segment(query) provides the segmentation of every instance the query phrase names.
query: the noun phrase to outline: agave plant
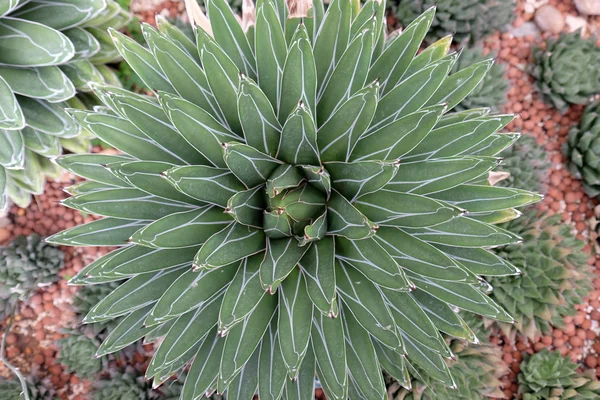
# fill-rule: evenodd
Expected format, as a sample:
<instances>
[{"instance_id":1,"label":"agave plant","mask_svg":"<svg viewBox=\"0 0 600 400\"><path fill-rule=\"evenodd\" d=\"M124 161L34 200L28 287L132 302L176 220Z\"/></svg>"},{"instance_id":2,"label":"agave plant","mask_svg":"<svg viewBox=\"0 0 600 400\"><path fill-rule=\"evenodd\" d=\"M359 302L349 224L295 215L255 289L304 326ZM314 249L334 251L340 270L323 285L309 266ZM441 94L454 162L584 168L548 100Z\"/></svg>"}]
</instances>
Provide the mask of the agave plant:
<instances>
[{"instance_id":1,"label":"agave plant","mask_svg":"<svg viewBox=\"0 0 600 400\"><path fill-rule=\"evenodd\" d=\"M49 160L61 154L63 147L71 151L88 151L89 134L81 134L81 129L64 111L65 107L85 108L96 104L94 97L88 94L92 82L118 83L116 76L105 64L116 60L120 57L105 30L109 27L119 29L129 21L131 15L112 0L3 0L0 4L0 213L6 209L9 199L21 207L28 206L32 194L41 194L46 176L55 177L60 174L60 168Z\"/></svg>"},{"instance_id":2,"label":"agave plant","mask_svg":"<svg viewBox=\"0 0 600 400\"><path fill-rule=\"evenodd\" d=\"M197 8L192 15L196 25L196 44L162 18L157 27L142 26L148 49L113 30L109 32L121 54L157 97L147 97L104 85L94 87L105 105L103 113L75 110L71 112L80 125L124 153L119 155L71 155L60 158L59 165L89 180L70 190L77 194L64 201L65 206L106 217L55 235L48 240L67 245L122 246L84 268L70 283L91 284L127 280L92 309L84 321L90 323L124 317L99 350L99 355L115 351L145 336L148 341L163 337L145 375L158 385L191 362L182 397L193 400L213 391L251 400L257 387L260 398L312 398L315 372L329 399L386 397L381 368L394 377L405 376L409 363L446 385L454 384L445 360L453 354L440 332L468 340L476 338L457 313L458 308L508 323L513 319L479 289L480 275L511 275L518 270L484 248L518 242L521 238L492 224L520 215L514 208L538 201L541 196L522 190L487 186L485 179L500 161L495 155L513 143L519 135L497 132L512 120L511 115L489 115L487 108L447 113L480 83L493 62L489 59L450 75L458 54L449 52L450 40L445 39L416 54L436 12L430 8L391 41L385 44L384 3L372 0L357 8L348 0L333 0L325 13L322 2L285 4L282 0L259 0L252 25L245 32L225 0L208 1L208 18Z\"/></svg>"}]
</instances>

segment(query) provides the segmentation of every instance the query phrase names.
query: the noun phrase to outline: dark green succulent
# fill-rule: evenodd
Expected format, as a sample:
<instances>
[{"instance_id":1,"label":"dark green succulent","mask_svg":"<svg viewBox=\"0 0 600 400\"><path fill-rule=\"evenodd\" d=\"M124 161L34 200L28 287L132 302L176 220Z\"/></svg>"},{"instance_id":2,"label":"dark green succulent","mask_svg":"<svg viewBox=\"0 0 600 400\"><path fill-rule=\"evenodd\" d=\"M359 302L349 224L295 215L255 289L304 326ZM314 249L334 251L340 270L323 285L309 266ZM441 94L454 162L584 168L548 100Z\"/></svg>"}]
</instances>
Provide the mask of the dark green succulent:
<instances>
[{"instance_id":1,"label":"dark green succulent","mask_svg":"<svg viewBox=\"0 0 600 400\"><path fill-rule=\"evenodd\" d=\"M38 234L32 234L26 237L20 236L13 240L8 246L0 247L0 318L2 318L15 307L18 302L27 300L41 287L60 280L58 273L64 264L64 253L56 246L45 243Z\"/></svg>"},{"instance_id":2,"label":"dark green succulent","mask_svg":"<svg viewBox=\"0 0 600 400\"><path fill-rule=\"evenodd\" d=\"M391 0L390 4L401 25L405 26L416 17L431 7L437 7L436 17L433 21L431 30L427 36L428 41L432 42L448 35L454 35L454 39L460 43L475 44L493 32L504 29L515 17L514 9L516 4L515 0Z\"/></svg>"},{"instance_id":3,"label":"dark green succulent","mask_svg":"<svg viewBox=\"0 0 600 400\"><path fill-rule=\"evenodd\" d=\"M103 369L103 360L97 357L96 354L99 344L97 340L88 336L79 330L68 331L68 335L57 341L59 349L57 360L60 364L64 365L67 372L73 373L82 378L91 378Z\"/></svg>"},{"instance_id":4,"label":"dark green succulent","mask_svg":"<svg viewBox=\"0 0 600 400\"><path fill-rule=\"evenodd\" d=\"M523 400L547 400L582 399L600 399L600 384L595 375L595 369L581 373L577 372L578 365L570 360L569 356L562 356L559 351L550 351L545 348L541 351L533 355L526 354L520 368L521 372L518 377L519 392Z\"/></svg>"},{"instance_id":5,"label":"dark green succulent","mask_svg":"<svg viewBox=\"0 0 600 400\"><path fill-rule=\"evenodd\" d=\"M535 79L535 83L540 93L546 101L564 113L571 104L587 104L592 97L600 93L600 48L596 44L596 37L582 38L580 30L570 33L563 33L557 38L551 37L546 40L545 48L538 47L533 50L533 61L531 73Z\"/></svg>"},{"instance_id":6,"label":"dark green succulent","mask_svg":"<svg viewBox=\"0 0 600 400\"><path fill-rule=\"evenodd\" d=\"M569 169L573 175L582 180L586 193L591 197L597 197L600 193L600 101L595 101L586 107L584 113L578 126L573 127L569 132L568 139L563 148L565 154L569 160Z\"/></svg>"},{"instance_id":7,"label":"dark green succulent","mask_svg":"<svg viewBox=\"0 0 600 400\"><path fill-rule=\"evenodd\" d=\"M513 339L515 334L519 333L531 339L540 334L550 334L552 326L563 326L563 317L575 314L575 305L580 304L590 288L591 270L587 263L588 255L582 250L585 243L574 236L573 227L561 223L561 214L547 216L532 208L520 218L502 225L506 229L521 236L526 243L518 246L512 245L497 248L495 252L521 270L522 274L509 277L485 277L493 289L490 296L508 310L515 320L514 324L497 323L504 332Z\"/></svg>"},{"instance_id":8,"label":"dark green succulent","mask_svg":"<svg viewBox=\"0 0 600 400\"><path fill-rule=\"evenodd\" d=\"M26 399L21 382L17 379L7 379L0 377L0 398L3 400L22 400ZM30 400L52 400L56 398L53 395L53 390L50 390L47 386L40 382L35 383L30 379L26 379L27 393L27 398Z\"/></svg>"},{"instance_id":9,"label":"dark green succulent","mask_svg":"<svg viewBox=\"0 0 600 400\"><path fill-rule=\"evenodd\" d=\"M533 190L537 192L545 193L548 180L552 165L548 152L544 145L537 142L536 138L530 135L523 135L513 146L500 154L503 160L497 170L501 172L507 172L511 175L497 183L498 186L507 187L513 187L528 190Z\"/></svg>"}]
</instances>

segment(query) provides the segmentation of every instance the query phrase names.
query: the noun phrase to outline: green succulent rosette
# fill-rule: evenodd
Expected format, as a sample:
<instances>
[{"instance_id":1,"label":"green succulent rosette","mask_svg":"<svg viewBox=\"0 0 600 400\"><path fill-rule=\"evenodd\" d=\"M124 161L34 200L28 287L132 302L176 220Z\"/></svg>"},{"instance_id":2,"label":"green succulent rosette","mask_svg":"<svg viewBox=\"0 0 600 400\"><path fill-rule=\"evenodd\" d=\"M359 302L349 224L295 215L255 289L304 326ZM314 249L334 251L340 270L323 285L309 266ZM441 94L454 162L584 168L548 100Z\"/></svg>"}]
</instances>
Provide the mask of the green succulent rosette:
<instances>
[{"instance_id":1,"label":"green succulent rosette","mask_svg":"<svg viewBox=\"0 0 600 400\"><path fill-rule=\"evenodd\" d=\"M512 187L546 193L549 176L552 166L548 151L543 144L539 144L534 136L525 134L514 145L500 154L503 160L498 170L502 172L506 172L510 174L507 178L500 181L497 185L505 187Z\"/></svg>"},{"instance_id":2,"label":"green succulent rosette","mask_svg":"<svg viewBox=\"0 0 600 400\"><path fill-rule=\"evenodd\" d=\"M332 0L325 13L322 1L314 1L302 17L297 3L292 14L282 0L259 1L253 23L244 31L225 0L208 1L208 18L197 9L195 42L162 18L157 28L142 25L147 48L111 30L118 51L156 96L148 97L97 84L95 92L104 103L103 113L72 110L74 119L99 138L123 152L117 155L68 155L57 160L62 167L89 180L67 190L74 194L63 205L106 218L56 234L49 241L67 245L120 246L88 266L70 281L73 285L125 281L87 313L84 322L93 323L123 318L101 346L98 355L113 352L144 337L147 342L162 338L145 376L157 386L190 364L181 397L188 399L227 391L228 398L251 399L257 390L260 398L312 398L316 373L328 399L384 398L386 392L381 370L403 377L413 364L434 380L454 385L445 359L453 354L440 332L475 342L475 336L456 312L461 309L509 323L513 319L480 290L481 275L512 275L518 270L486 249L521 241L520 237L494 225L519 215L516 209L538 201L542 197L524 190L488 186L487 177L500 161L496 156L518 138L517 134L499 133L514 117L490 114L487 108L448 113L481 82L491 65L490 59L451 74L458 55L450 52L447 38L416 54L436 13L431 8L386 44L383 4L371 0L361 7L346 0Z\"/></svg>"}]
</instances>

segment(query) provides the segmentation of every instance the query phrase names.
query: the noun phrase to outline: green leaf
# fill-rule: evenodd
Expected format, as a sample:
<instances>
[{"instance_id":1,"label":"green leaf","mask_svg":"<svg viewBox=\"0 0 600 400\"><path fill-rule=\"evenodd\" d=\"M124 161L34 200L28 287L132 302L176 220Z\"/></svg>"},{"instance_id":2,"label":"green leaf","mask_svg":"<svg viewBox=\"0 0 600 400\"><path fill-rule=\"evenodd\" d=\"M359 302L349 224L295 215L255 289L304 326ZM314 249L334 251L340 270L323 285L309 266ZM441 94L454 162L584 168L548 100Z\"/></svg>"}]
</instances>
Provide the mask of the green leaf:
<instances>
[{"instance_id":1,"label":"green leaf","mask_svg":"<svg viewBox=\"0 0 600 400\"><path fill-rule=\"evenodd\" d=\"M236 273L226 291L221 306L218 322L218 334L223 337L227 335L232 327L243 320L257 305L265 294L260 282L259 269L265 254L261 253L245 258L241 263Z\"/></svg>"},{"instance_id":2,"label":"green leaf","mask_svg":"<svg viewBox=\"0 0 600 400\"><path fill-rule=\"evenodd\" d=\"M267 250L263 261L260 266L260 279L263 289L272 294L276 291L278 287L292 271L296 266L308 249L307 247L299 247L296 238L287 238L275 239L267 238Z\"/></svg>"},{"instance_id":3,"label":"green leaf","mask_svg":"<svg viewBox=\"0 0 600 400\"><path fill-rule=\"evenodd\" d=\"M260 353L259 349L256 349L247 363L245 364L240 373L233 381L227 391L228 399L235 400L245 400L253 398L256 392L259 383ZM262 398L269 398L267 397L261 397Z\"/></svg>"},{"instance_id":4,"label":"green leaf","mask_svg":"<svg viewBox=\"0 0 600 400\"><path fill-rule=\"evenodd\" d=\"M204 268L208 269L217 268L230 264L241 259L260 252L265 249L265 236L262 230L245 226L235 222L221 231L215 234L206 241L194 258L194 268ZM230 243L235 243L235 246L230 246Z\"/></svg>"},{"instance_id":5,"label":"green leaf","mask_svg":"<svg viewBox=\"0 0 600 400\"><path fill-rule=\"evenodd\" d=\"M259 344L276 311L277 302L277 298L273 296L264 296L258 304L251 314L246 317L243 321L235 326L226 337L223 351L221 359L221 365L217 382L218 391L221 393L229 386L235 376L239 373Z\"/></svg>"},{"instance_id":6,"label":"green leaf","mask_svg":"<svg viewBox=\"0 0 600 400\"><path fill-rule=\"evenodd\" d=\"M74 174L87 179L115 186L127 187L128 184L115 176L103 166L112 163L133 161L130 157L122 155L88 154L71 154L60 157L55 161L63 168Z\"/></svg>"},{"instance_id":7,"label":"green leaf","mask_svg":"<svg viewBox=\"0 0 600 400\"><path fill-rule=\"evenodd\" d=\"M460 215L464 214L465 211L446 203L432 199L428 197L406 193L399 193L385 189L381 189L375 193L368 194L361 197L354 202L354 206L376 224L385 226L408 227L426 227L436 225L451 220Z\"/></svg>"},{"instance_id":8,"label":"green leaf","mask_svg":"<svg viewBox=\"0 0 600 400\"><path fill-rule=\"evenodd\" d=\"M387 399L386 390L377 356L368 332L364 330L352 314L347 312L343 314L344 329L346 346L348 373L358 389L366 399Z\"/></svg>"},{"instance_id":9,"label":"green leaf","mask_svg":"<svg viewBox=\"0 0 600 400\"><path fill-rule=\"evenodd\" d=\"M168 287L184 272L187 267L180 267L178 268L149 274L137 275L121 285L107 296L90 311L83 320L84 323L95 323L110 320L126 314L156 302Z\"/></svg>"},{"instance_id":10,"label":"green leaf","mask_svg":"<svg viewBox=\"0 0 600 400\"><path fill-rule=\"evenodd\" d=\"M222 229L231 223L231 218L223 213L222 209L214 206L206 206L198 209L171 214L157 220L146 226L135 233L131 238L131 242L148 247L168 249L172 249L190 247L197 247L205 242L208 238Z\"/></svg>"},{"instance_id":11,"label":"green leaf","mask_svg":"<svg viewBox=\"0 0 600 400\"><path fill-rule=\"evenodd\" d=\"M349 1L339 0L333 0L329 5L325 14L320 28L316 35L314 47L314 56L316 63L316 69L318 80L317 87L322 90L332 75L335 67L342 56L344 51L348 46L350 38L350 28L352 16L351 5Z\"/></svg>"},{"instance_id":12,"label":"green leaf","mask_svg":"<svg viewBox=\"0 0 600 400\"><path fill-rule=\"evenodd\" d=\"M187 55L191 57L200 65L200 58L198 53L198 49L195 43L183 32L176 26L170 22L168 18L157 13L156 18L156 24L159 31L184 51L185 51Z\"/></svg>"},{"instance_id":13,"label":"green leaf","mask_svg":"<svg viewBox=\"0 0 600 400\"><path fill-rule=\"evenodd\" d=\"M462 268L453 260L431 245L398 229L389 227L383 227L379 229L375 239L392 257L403 269L422 275L449 281L477 282L477 279Z\"/></svg>"},{"instance_id":14,"label":"green leaf","mask_svg":"<svg viewBox=\"0 0 600 400\"><path fill-rule=\"evenodd\" d=\"M337 316L337 305L335 304L336 294L336 281L334 263L334 241L332 237L325 237L325 238L312 244L303 257L298 263L306 280L307 290L309 296L314 305L324 314L330 316Z\"/></svg>"},{"instance_id":15,"label":"green leaf","mask_svg":"<svg viewBox=\"0 0 600 400\"><path fill-rule=\"evenodd\" d=\"M0 16L4 16L6 15L17 7L21 2L21 0L9 0L0 4Z\"/></svg>"},{"instance_id":16,"label":"green leaf","mask_svg":"<svg viewBox=\"0 0 600 400\"><path fill-rule=\"evenodd\" d=\"M92 27L87 27L86 30L91 33L100 45L100 50L89 58L89 61L97 65L100 64L115 63L123 60L123 58L111 35L104 29Z\"/></svg>"},{"instance_id":17,"label":"green leaf","mask_svg":"<svg viewBox=\"0 0 600 400\"><path fill-rule=\"evenodd\" d=\"M316 115L316 109L317 73L315 69L315 59L308 33L304 24L300 24L298 27L290 44L282 75L281 94L279 99L278 114L279 121L283 124L291 113L295 110L300 101L308 108L313 116Z\"/></svg>"},{"instance_id":18,"label":"green leaf","mask_svg":"<svg viewBox=\"0 0 600 400\"><path fill-rule=\"evenodd\" d=\"M58 31L40 23L13 18L3 17L0 22L0 41L2 44L3 50L0 55L0 65L23 67L47 66L61 64L66 62L72 58L74 54L74 48L72 44L66 36Z\"/></svg>"},{"instance_id":19,"label":"green leaf","mask_svg":"<svg viewBox=\"0 0 600 400\"><path fill-rule=\"evenodd\" d=\"M16 96L22 111L27 125L44 133L54 135L63 138L71 138L79 135L81 129L66 113L59 103L49 103L45 101L21 96Z\"/></svg>"},{"instance_id":20,"label":"green leaf","mask_svg":"<svg viewBox=\"0 0 600 400\"><path fill-rule=\"evenodd\" d=\"M240 24L237 21L233 12L225 0L209 0L206 7L215 40L224 52L228 55L239 70L252 79L256 79L256 62L252 51Z\"/></svg>"},{"instance_id":21,"label":"green leaf","mask_svg":"<svg viewBox=\"0 0 600 400\"><path fill-rule=\"evenodd\" d=\"M373 64L369 72L368 81L379 79L382 94L386 94L392 89L401 81L420 46L432 22L435 12L435 8L431 8L418 17L405 28L400 35L395 38L386 48Z\"/></svg>"},{"instance_id":22,"label":"green leaf","mask_svg":"<svg viewBox=\"0 0 600 400\"><path fill-rule=\"evenodd\" d=\"M298 168L288 165L283 164L278 167L270 176L266 183L266 192L269 197L274 197L280 194L283 190L298 187L305 178Z\"/></svg>"},{"instance_id":23,"label":"green leaf","mask_svg":"<svg viewBox=\"0 0 600 400\"><path fill-rule=\"evenodd\" d=\"M199 47L200 56L207 80L218 105L227 122L227 128L236 133L242 133L237 106L237 102L239 82L239 70L236 65L211 37L201 29L197 29L197 40Z\"/></svg>"},{"instance_id":24,"label":"green leaf","mask_svg":"<svg viewBox=\"0 0 600 400\"><path fill-rule=\"evenodd\" d=\"M402 163L401 162L396 175L385 188L400 193L410 193L424 195L428 195L437 198L434 194L449 189L461 187L460 185L481 176L494 169L498 164L498 160L490 157L478 157L464 156L457 157Z\"/></svg>"},{"instance_id":25,"label":"green leaf","mask_svg":"<svg viewBox=\"0 0 600 400\"><path fill-rule=\"evenodd\" d=\"M295 268L283 282L280 289L279 296L279 303L280 307L278 317L278 329L281 352L289 377L293 380L297 378L301 370L301 365L306 355L307 351L313 351L308 348L311 330L313 315L313 306L307 291L306 281L304 275L300 273L299 268Z\"/></svg>"},{"instance_id":26,"label":"green leaf","mask_svg":"<svg viewBox=\"0 0 600 400\"><path fill-rule=\"evenodd\" d=\"M515 243L522 241L520 237L512 233L501 228L465 217L459 217L434 227L410 229L406 228L404 229L408 234L428 242L432 243L452 246L473 248L478 247L489 247L498 246Z\"/></svg>"},{"instance_id":27,"label":"green leaf","mask_svg":"<svg viewBox=\"0 0 600 400\"><path fill-rule=\"evenodd\" d=\"M13 91L4 78L0 75L0 129L16 130L21 129L25 126L25 118Z\"/></svg>"},{"instance_id":28,"label":"green leaf","mask_svg":"<svg viewBox=\"0 0 600 400\"><path fill-rule=\"evenodd\" d=\"M330 78L323 89L318 101L317 110L317 122L320 127L348 100L364 86L370 66L374 38L375 20L371 20L367 25L367 27L356 35L349 44L335 68Z\"/></svg>"},{"instance_id":29,"label":"green leaf","mask_svg":"<svg viewBox=\"0 0 600 400\"><path fill-rule=\"evenodd\" d=\"M501 257L491 252L481 248L469 248L440 245L434 245L438 248L473 273L477 275L494 276L516 275L522 272L517 268Z\"/></svg>"},{"instance_id":30,"label":"green leaf","mask_svg":"<svg viewBox=\"0 0 600 400\"><path fill-rule=\"evenodd\" d=\"M105 0L73 0L53 1L49 2L41 0L34 0L27 2L22 2L24 5L10 15L20 19L32 21L39 23L58 30L63 30L71 27L78 26L95 17L107 6Z\"/></svg>"},{"instance_id":31,"label":"green leaf","mask_svg":"<svg viewBox=\"0 0 600 400\"><path fill-rule=\"evenodd\" d=\"M134 71L139 78L143 81L144 85L152 90L159 90L174 93L175 91L168 78L161 69L154 55L128 36L113 29L109 29L108 31L117 50L123 57L127 63ZM143 26L146 30L148 26Z\"/></svg>"},{"instance_id":32,"label":"green leaf","mask_svg":"<svg viewBox=\"0 0 600 400\"><path fill-rule=\"evenodd\" d=\"M243 144L242 143L227 143L223 144L224 150L224 160L231 172L248 188L252 188L264 184L271 175L282 163L278 160L273 158L266 154L262 153L250 146Z\"/></svg>"},{"instance_id":33,"label":"green leaf","mask_svg":"<svg viewBox=\"0 0 600 400\"><path fill-rule=\"evenodd\" d=\"M495 156L511 146L521 137L521 133L507 133L499 132L489 136L478 144L470 149L469 154L477 156Z\"/></svg>"},{"instance_id":34,"label":"green leaf","mask_svg":"<svg viewBox=\"0 0 600 400\"><path fill-rule=\"evenodd\" d=\"M302 236L297 235L296 239L298 240L300 246L304 246L312 242L322 240L325 236L327 232L327 210L322 215L317 218L312 222L304 227Z\"/></svg>"},{"instance_id":35,"label":"green leaf","mask_svg":"<svg viewBox=\"0 0 600 400\"><path fill-rule=\"evenodd\" d=\"M336 264L336 279L337 289L344 304L347 308L363 327L367 331L378 340L393 349L401 349L401 344L394 320L379 288L365 276L349 265L338 261Z\"/></svg>"},{"instance_id":36,"label":"green leaf","mask_svg":"<svg viewBox=\"0 0 600 400\"><path fill-rule=\"evenodd\" d=\"M408 336L403 334L403 337L407 354L410 361L416 364L431 378L441 382L448 386L454 387L456 386L446 363L442 356L427 348L419 345L412 339Z\"/></svg>"},{"instance_id":37,"label":"green leaf","mask_svg":"<svg viewBox=\"0 0 600 400\"><path fill-rule=\"evenodd\" d=\"M321 191L327 194L327 197L329 197L331 190L331 179L329 173L321 166L316 166L300 165L299 168L301 168L309 184Z\"/></svg>"},{"instance_id":38,"label":"green leaf","mask_svg":"<svg viewBox=\"0 0 600 400\"><path fill-rule=\"evenodd\" d=\"M386 347L376 340L372 340L373 345L377 354L377 358L382 368L391 376L398 381L400 385L409 390L411 389L411 378L405 362L405 356Z\"/></svg>"},{"instance_id":39,"label":"green leaf","mask_svg":"<svg viewBox=\"0 0 600 400\"><path fill-rule=\"evenodd\" d=\"M464 184L453 188L433 194L432 197L443 201L447 201L457 207L463 208L473 213L478 212L499 211L515 207L521 207L535 203L543 199L542 195L537 194L524 190L512 188L495 187L479 185Z\"/></svg>"},{"instance_id":40,"label":"green leaf","mask_svg":"<svg viewBox=\"0 0 600 400\"><path fill-rule=\"evenodd\" d=\"M42 99L52 102L61 102L73 97L76 93L75 87L66 75L57 66L47 66L49 67L27 68L18 68L0 67L0 75L6 82L13 92L24 96Z\"/></svg>"},{"instance_id":41,"label":"green leaf","mask_svg":"<svg viewBox=\"0 0 600 400\"><path fill-rule=\"evenodd\" d=\"M75 60L60 66L61 71L72 81L78 91L88 92L92 91L93 85L104 83L104 77L96 67L92 63L84 59L79 60Z\"/></svg>"},{"instance_id":42,"label":"green leaf","mask_svg":"<svg viewBox=\"0 0 600 400\"><path fill-rule=\"evenodd\" d=\"M24 167L25 159L25 149L24 138L19 130L2 130L0 133L0 165L5 168L10 169L19 169Z\"/></svg>"},{"instance_id":43,"label":"green leaf","mask_svg":"<svg viewBox=\"0 0 600 400\"><path fill-rule=\"evenodd\" d=\"M343 236L351 240L357 240L366 238L374 235L376 231L376 226L337 191L333 190L330 198L327 204L328 230L329 235Z\"/></svg>"},{"instance_id":44,"label":"green leaf","mask_svg":"<svg viewBox=\"0 0 600 400\"><path fill-rule=\"evenodd\" d=\"M281 133L281 141L279 145L277 157L288 164L295 165L301 164L316 165L320 165L319 155L319 151L317 147L317 133L315 123L310 112L301 100L295 109L286 120Z\"/></svg>"},{"instance_id":45,"label":"green leaf","mask_svg":"<svg viewBox=\"0 0 600 400\"><path fill-rule=\"evenodd\" d=\"M173 201L150 195L137 189L129 188L117 188L99 192L89 193L70 197L62 202L63 205L90 214L96 214L108 217L136 220L155 220L174 213L193 210L197 207L188 204Z\"/></svg>"},{"instance_id":46,"label":"green leaf","mask_svg":"<svg viewBox=\"0 0 600 400\"><path fill-rule=\"evenodd\" d=\"M281 26L278 22L278 16L275 8L277 3L269 1L257 2L256 17L255 40L256 61L258 80L260 86L270 101L276 112L278 108L281 94L280 93L283 69L287 55L287 44ZM287 10L285 5L280 9Z\"/></svg>"},{"instance_id":47,"label":"green leaf","mask_svg":"<svg viewBox=\"0 0 600 400\"><path fill-rule=\"evenodd\" d=\"M377 129L370 131L363 135L355 146L351 154L350 161L372 160L391 160L401 158L408 153L424 139L431 131L442 114L445 110L445 106L437 106L420 110L381 126Z\"/></svg>"},{"instance_id":48,"label":"green leaf","mask_svg":"<svg viewBox=\"0 0 600 400\"><path fill-rule=\"evenodd\" d=\"M285 387L285 398L288 400L305 400L310 399L314 396L315 378L315 356L311 345L300 367L300 370L297 379L293 380L287 380Z\"/></svg>"},{"instance_id":49,"label":"green leaf","mask_svg":"<svg viewBox=\"0 0 600 400\"><path fill-rule=\"evenodd\" d=\"M243 75L241 78L238 101L238 109L240 121L247 144L261 152L276 157L280 142L281 132L281 127L269 100L258 85Z\"/></svg>"},{"instance_id":50,"label":"green leaf","mask_svg":"<svg viewBox=\"0 0 600 400\"><path fill-rule=\"evenodd\" d=\"M263 211L265 208L265 201L263 192L264 188L261 186L256 187L256 188L238 192L229 199L227 203L227 207L224 212L232 216L238 223L257 228L261 228L263 225Z\"/></svg>"},{"instance_id":51,"label":"green leaf","mask_svg":"<svg viewBox=\"0 0 600 400\"><path fill-rule=\"evenodd\" d=\"M328 399L347 400L348 384L346 350L345 341L340 339L344 337L342 318L330 318L320 313L316 313L313 318L313 324L311 335L313 350L316 357L317 369L317 374Z\"/></svg>"},{"instance_id":52,"label":"green leaf","mask_svg":"<svg viewBox=\"0 0 600 400\"><path fill-rule=\"evenodd\" d=\"M29 127L25 127L21 132L24 144L26 148L44 157L53 158L61 155L62 151L61 145L58 137L45 134ZM17 131L6 131L11 133L7 134L7 138L15 134L12 132L19 132ZM14 155L18 157L20 151L16 151ZM4 141L1 137L0 141ZM4 163L0 160L0 164Z\"/></svg>"},{"instance_id":53,"label":"green leaf","mask_svg":"<svg viewBox=\"0 0 600 400\"><path fill-rule=\"evenodd\" d=\"M216 381L219 370L221 356L223 351L225 340L218 336L214 328L207 336L198 351L192 363L185 380L182 395L183 398L196 400L202 398L207 394L211 395L216 390Z\"/></svg>"},{"instance_id":54,"label":"green leaf","mask_svg":"<svg viewBox=\"0 0 600 400\"><path fill-rule=\"evenodd\" d=\"M286 380L286 366L283 360L279 334L282 332L277 330L277 321L274 317L264 336L260 345L260 359L258 367L258 394L261 399L267 399L276 400L281 398L284 388ZM253 397L254 393L253 393L243 399L246 400ZM312 322L308 321L309 325Z\"/></svg>"},{"instance_id":55,"label":"green leaf","mask_svg":"<svg viewBox=\"0 0 600 400\"><path fill-rule=\"evenodd\" d=\"M342 237L336 237L336 258L349 264L357 269L373 282L380 286L396 290L406 291L412 286L408 281L404 273L399 266L389 254L372 238L365 239L356 241L348 240Z\"/></svg>"},{"instance_id":56,"label":"green leaf","mask_svg":"<svg viewBox=\"0 0 600 400\"><path fill-rule=\"evenodd\" d=\"M413 58L407 70L404 75L405 77L409 77L423 69L423 68L432 64L438 61L448 54L452 43L453 35L447 35L432 44L419 54Z\"/></svg>"},{"instance_id":57,"label":"green leaf","mask_svg":"<svg viewBox=\"0 0 600 400\"><path fill-rule=\"evenodd\" d=\"M244 186L229 170L204 166L195 165L191 166L175 167L164 172L165 178L180 191L190 197L222 207L226 207L229 198L240 191L245 190Z\"/></svg>"},{"instance_id":58,"label":"green leaf","mask_svg":"<svg viewBox=\"0 0 600 400\"><path fill-rule=\"evenodd\" d=\"M145 321L146 326L155 326L189 312L203 306L216 297L222 300L222 295L238 270L239 263L233 263L222 268L211 270L203 270L199 271L187 270L165 290ZM218 321L215 316L215 323Z\"/></svg>"},{"instance_id":59,"label":"green leaf","mask_svg":"<svg viewBox=\"0 0 600 400\"><path fill-rule=\"evenodd\" d=\"M378 92L378 83L375 82L356 93L337 109L337 111L318 129L317 141L322 161L343 161L348 162L352 155L360 138L370 125L377 106Z\"/></svg>"},{"instance_id":60,"label":"green leaf","mask_svg":"<svg viewBox=\"0 0 600 400\"><path fill-rule=\"evenodd\" d=\"M133 221L128 219L106 218L94 221L68 229L46 238L47 242L61 245L80 246L117 246L126 244L131 236L138 230L147 224L147 221Z\"/></svg>"},{"instance_id":61,"label":"green leaf","mask_svg":"<svg viewBox=\"0 0 600 400\"><path fill-rule=\"evenodd\" d=\"M420 160L454 156L470 153L470 149L511 122L514 117L513 115L494 115L496 116L483 117L464 121L434 129L426 138L407 155L407 158Z\"/></svg>"},{"instance_id":62,"label":"green leaf","mask_svg":"<svg viewBox=\"0 0 600 400\"><path fill-rule=\"evenodd\" d=\"M208 112L190 102L178 97L165 93L160 93L158 97L161 104L166 114L178 131L190 144L199 153L207 160L206 165L210 165L218 167L226 167L223 157L223 150L221 143L237 141L241 138L232 132L216 119Z\"/></svg>"},{"instance_id":63,"label":"green leaf","mask_svg":"<svg viewBox=\"0 0 600 400\"><path fill-rule=\"evenodd\" d=\"M293 222L287 213L282 210L277 210L270 212L265 210L263 213L263 227L265 235L271 238L276 239L280 239L292 236L293 232L292 227Z\"/></svg>"},{"instance_id":64,"label":"green leaf","mask_svg":"<svg viewBox=\"0 0 600 400\"><path fill-rule=\"evenodd\" d=\"M395 176L398 169L399 163L395 162L369 161L348 163L338 162L330 162L326 164L327 171L329 172L332 180L332 184L335 189L352 203L359 197L366 194L376 192L386 185Z\"/></svg>"},{"instance_id":65,"label":"green leaf","mask_svg":"<svg viewBox=\"0 0 600 400\"><path fill-rule=\"evenodd\" d=\"M102 342L96 353L96 357L102 356L119 351L143 338L146 334L156 328L144 326L144 322L152 307L151 305L134 311L120 321L119 323Z\"/></svg>"}]
</instances>

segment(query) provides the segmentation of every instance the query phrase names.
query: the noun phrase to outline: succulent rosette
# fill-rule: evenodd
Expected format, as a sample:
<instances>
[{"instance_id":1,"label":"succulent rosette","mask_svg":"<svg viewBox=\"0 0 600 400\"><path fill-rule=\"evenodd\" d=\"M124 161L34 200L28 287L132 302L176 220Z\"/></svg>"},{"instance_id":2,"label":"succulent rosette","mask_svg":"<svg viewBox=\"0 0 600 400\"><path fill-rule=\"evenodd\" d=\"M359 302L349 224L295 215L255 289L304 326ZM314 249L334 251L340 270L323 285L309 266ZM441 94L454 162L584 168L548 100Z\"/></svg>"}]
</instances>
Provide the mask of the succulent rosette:
<instances>
[{"instance_id":1,"label":"succulent rosette","mask_svg":"<svg viewBox=\"0 0 600 400\"><path fill-rule=\"evenodd\" d=\"M181 397L192 400L218 391L234 398L285 398L312 399L315 373L329 399L386 398L382 369L394 376L404 376L413 363L432 378L450 386L454 384L445 360L453 354L440 332L473 341L475 337L456 311L461 309L509 323L513 319L480 290L481 275L511 275L518 270L485 248L519 242L521 238L493 224L519 216L515 208L537 202L541 197L528 191L488 186L486 177L500 163L496 155L517 140L518 134L498 133L514 118L509 115L490 115L487 108L447 113L480 83L492 64L491 59L450 74L459 54L449 52L450 40L442 40L416 55L436 12L430 9L386 44L383 4L372 0L359 7L346 0L332 0L325 13L322 1L285 4L282 0L263 0L239 23L225 0L209 0L206 17L197 7L191 13L196 25L196 43L162 19L156 28L142 25L147 48L112 30L111 34L119 52L157 97L147 97L104 85L94 86L105 105L101 112L71 111L80 125L123 152L117 155L71 155L60 158L59 165L89 180L68 189L74 195L63 202L66 206L106 218L56 234L48 240L66 245L121 246L83 269L70 283L85 284L126 281L91 309L85 323L124 318L100 347L98 355L114 352L145 336L147 341L162 339L145 375L159 385L191 362Z\"/></svg>"}]
</instances>

